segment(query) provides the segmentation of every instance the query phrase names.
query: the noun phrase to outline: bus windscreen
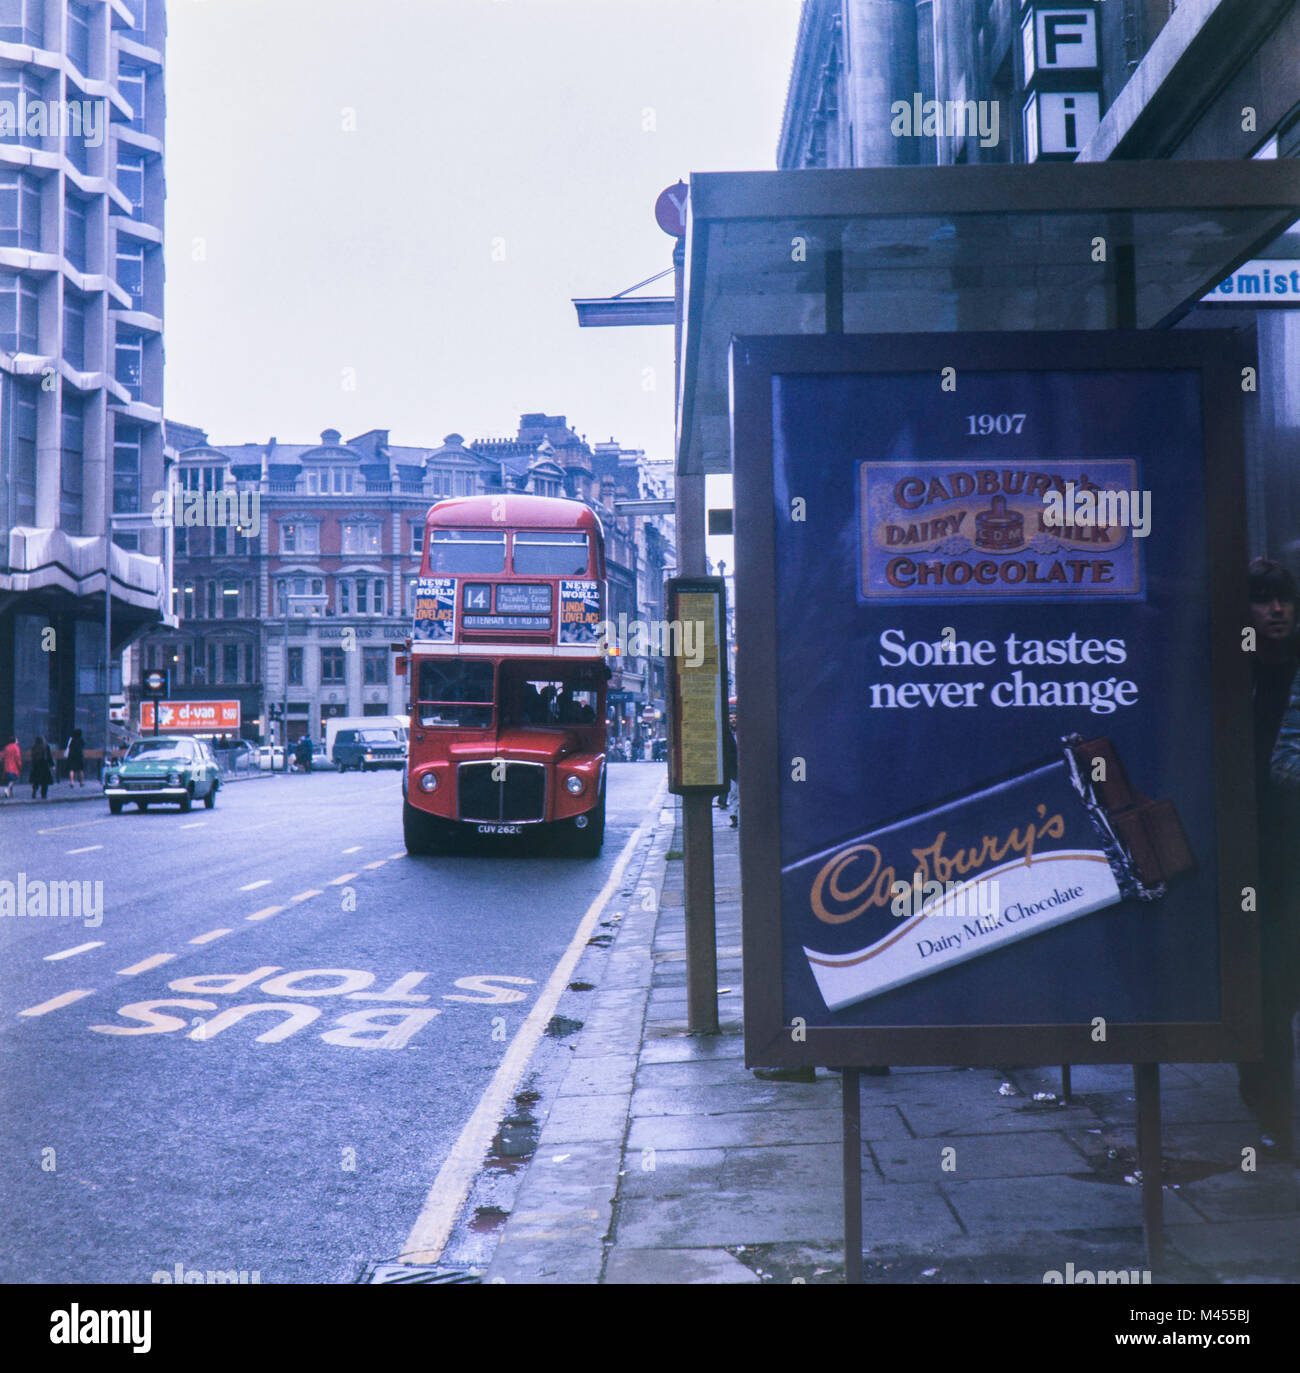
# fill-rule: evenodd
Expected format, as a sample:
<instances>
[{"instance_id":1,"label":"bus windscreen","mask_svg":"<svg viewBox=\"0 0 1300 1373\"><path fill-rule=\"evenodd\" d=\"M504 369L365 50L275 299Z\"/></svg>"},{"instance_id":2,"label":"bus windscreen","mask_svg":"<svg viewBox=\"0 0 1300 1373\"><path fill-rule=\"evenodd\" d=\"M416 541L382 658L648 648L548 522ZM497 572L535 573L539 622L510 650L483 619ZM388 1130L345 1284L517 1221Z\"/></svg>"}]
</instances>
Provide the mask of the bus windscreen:
<instances>
[{"instance_id":1,"label":"bus windscreen","mask_svg":"<svg viewBox=\"0 0 1300 1373\"><path fill-rule=\"evenodd\" d=\"M504 532L446 529L433 529L431 533L429 560L431 574L481 574L502 573L505 569L506 537Z\"/></svg>"},{"instance_id":2,"label":"bus windscreen","mask_svg":"<svg viewBox=\"0 0 1300 1373\"><path fill-rule=\"evenodd\" d=\"M588 541L586 533L555 531L518 531L514 537L513 571L519 575L562 577L578 577L586 574L589 562Z\"/></svg>"},{"instance_id":3,"label":"bus windscreen","mask_svg":"<svg viewBox=\"0 0 1300 1373\"><path fill-rule=\"evenodd\" d=\"M443 726L480 729L491 727L494 705L494 669L492 663L454 659L421 661L418 682L418 718L421 726Z\"/></svg>"}]
</instances>

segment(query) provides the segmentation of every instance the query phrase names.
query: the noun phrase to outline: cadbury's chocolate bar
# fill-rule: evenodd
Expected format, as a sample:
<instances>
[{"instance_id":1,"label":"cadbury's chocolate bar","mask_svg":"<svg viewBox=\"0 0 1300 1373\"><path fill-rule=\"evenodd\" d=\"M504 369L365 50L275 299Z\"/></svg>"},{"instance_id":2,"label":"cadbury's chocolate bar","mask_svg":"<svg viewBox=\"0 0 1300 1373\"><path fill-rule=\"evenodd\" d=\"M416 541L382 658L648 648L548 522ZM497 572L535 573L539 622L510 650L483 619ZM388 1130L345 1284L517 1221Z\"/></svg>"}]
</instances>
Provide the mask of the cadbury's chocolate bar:
<instances>
[{"instance_id":1,"label":"cadbury's chocolate bar","mask_svg":"<svg viewBox=\"0 0 1300 1373\"><path fill-rule=\"evenodd\" d=\"M1151 900L1164 896L1166 882L1196 866L1176 811L1170 801L1150 801L1133 787L1110 739L1086 741L1075 735L1065 739L1062 757L943 805L893 823L784 869L783 883L821 922L834 927L862 918L865 944L849 952L826 953L804 946L811 970L832 1012L1126 899Z\"/></svg>"}]
</instances>

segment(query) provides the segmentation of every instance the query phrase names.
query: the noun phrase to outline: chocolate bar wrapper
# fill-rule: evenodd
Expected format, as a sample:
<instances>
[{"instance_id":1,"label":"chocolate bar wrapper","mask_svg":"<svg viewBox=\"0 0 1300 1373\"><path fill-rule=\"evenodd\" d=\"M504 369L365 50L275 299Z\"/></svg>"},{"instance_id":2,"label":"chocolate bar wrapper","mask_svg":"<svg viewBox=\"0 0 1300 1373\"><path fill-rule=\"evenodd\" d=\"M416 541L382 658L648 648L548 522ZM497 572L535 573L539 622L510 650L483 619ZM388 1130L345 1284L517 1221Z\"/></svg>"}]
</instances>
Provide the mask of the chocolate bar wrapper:
<instances>
[{"instance_id":1,"label":"chocolate bar wrapper","mask_svg":"<svg viewBox=\"0 0 1300 1373\"><path fill-rule=\"evenodd\" d=\"M791 865L782 872L785 892L806 903L812 918L833 927L861 919L866 942L846 953L803 947L828 1010L836 1011L1128 899L1151 901L1164 895L1164 881L1193 864L1173 805L1149 802L1131 788L1111 741L1069 737L1059 758L924 812L918 813ZM1107 757L1106 783L1092 782L1090 760L1098 755Z\"/></svg>"}]
</instances>

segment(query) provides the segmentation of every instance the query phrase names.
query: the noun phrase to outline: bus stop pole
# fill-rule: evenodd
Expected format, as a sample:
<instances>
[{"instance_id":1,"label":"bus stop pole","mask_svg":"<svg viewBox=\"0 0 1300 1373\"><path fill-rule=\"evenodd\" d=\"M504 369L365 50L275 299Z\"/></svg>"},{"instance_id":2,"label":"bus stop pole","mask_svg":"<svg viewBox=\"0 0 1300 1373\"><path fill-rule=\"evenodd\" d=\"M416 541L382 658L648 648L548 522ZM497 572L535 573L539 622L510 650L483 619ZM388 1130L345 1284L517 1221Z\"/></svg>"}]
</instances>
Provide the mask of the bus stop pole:
<instances>
[{"instance_id":1,"label":"bus stop pole","mask_svg":"<svg viewBox=\"0 0 1300 1373\"><path fill-rule=\"evenodd\" d=\"M688 1030L692 1033L718 1034L714 853L711 795L687 792L682 798L685 944L687 987ZM678 472L675 479L677 576L706 576L706 478L702 473L686 475ZM681 349L684 302L684 240L678 237L674 247L676 395L680 402Z\"/></svg>"}]
</instances>

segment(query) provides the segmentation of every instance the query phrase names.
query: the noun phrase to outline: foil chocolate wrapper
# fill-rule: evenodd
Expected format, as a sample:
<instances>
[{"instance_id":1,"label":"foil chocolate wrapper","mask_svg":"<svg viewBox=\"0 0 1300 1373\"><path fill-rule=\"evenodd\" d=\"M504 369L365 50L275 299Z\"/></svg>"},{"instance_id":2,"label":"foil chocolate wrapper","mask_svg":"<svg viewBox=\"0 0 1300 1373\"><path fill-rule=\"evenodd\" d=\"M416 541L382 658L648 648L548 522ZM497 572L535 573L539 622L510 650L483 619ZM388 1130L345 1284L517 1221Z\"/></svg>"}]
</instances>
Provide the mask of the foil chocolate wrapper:
<instances>
[{"instance_id":1,"label":"foil chocolate wrapper","mask_svg":"<svg viewBox=\"0 0 1300 1373\"><path fill-rule=\"evenodd\" d=\"M1061 755L1022 773L862 835L783 869L783 886L822 924L839 927L861 919L865 943L847 952L803 949L828 1009L833 1012L1125 900L1152 901L1164 896L1167 882L1196 866L1173 803L1149 800L1132 786L1111 740L1065 738Z\"/></svg>"}]
</instances>

